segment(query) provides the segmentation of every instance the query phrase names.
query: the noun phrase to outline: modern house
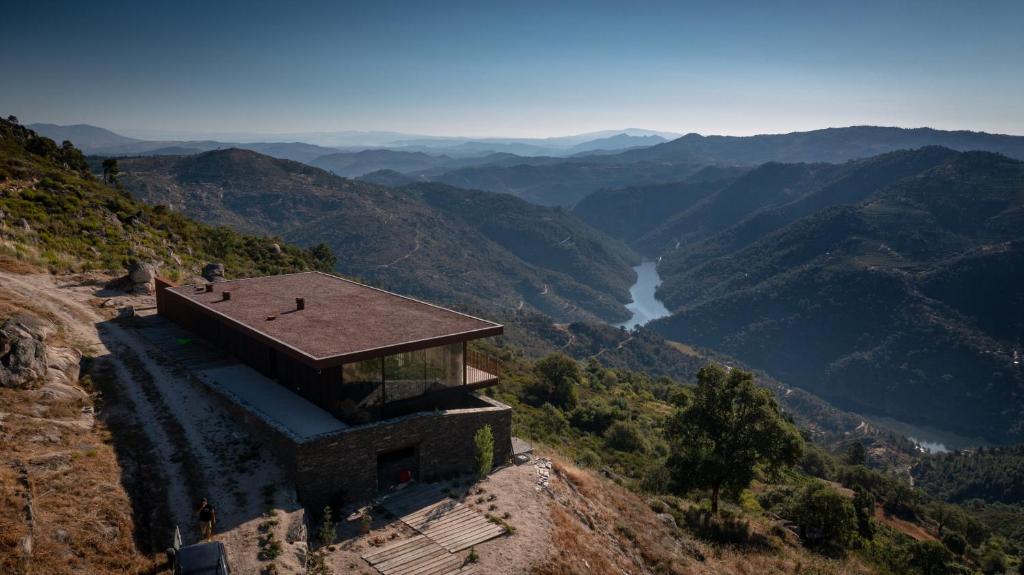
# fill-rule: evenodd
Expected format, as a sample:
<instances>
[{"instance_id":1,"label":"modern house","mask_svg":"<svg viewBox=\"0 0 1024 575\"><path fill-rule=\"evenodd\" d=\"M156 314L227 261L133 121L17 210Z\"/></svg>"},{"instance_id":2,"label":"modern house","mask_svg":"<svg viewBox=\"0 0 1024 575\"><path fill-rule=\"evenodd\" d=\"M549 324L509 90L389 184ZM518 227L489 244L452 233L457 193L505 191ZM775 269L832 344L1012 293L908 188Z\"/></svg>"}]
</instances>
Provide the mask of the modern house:
<instances>
[{"instance_id":1,"label":"modern house","mask_svg":"<svg viewBox=\"0 0 1024 575\"><path fill-rule=\"evenodd\" d=\"M238 414L261 429L269 445L288 466L304 504L317 506L365 498L408 478L430 480L474 469L475 454L473 436L479 427L490 425L495 435L495 464L508 460L511 447L511 408L475 391L499 383L499 362L472 349L468 342L502 334L501 325L324 273L309 272L178 287L158 280L157 312L194 335L200 343L230 354L242 368L209 367L201 378L228 399Z\"/></svg>"}]
</instances>

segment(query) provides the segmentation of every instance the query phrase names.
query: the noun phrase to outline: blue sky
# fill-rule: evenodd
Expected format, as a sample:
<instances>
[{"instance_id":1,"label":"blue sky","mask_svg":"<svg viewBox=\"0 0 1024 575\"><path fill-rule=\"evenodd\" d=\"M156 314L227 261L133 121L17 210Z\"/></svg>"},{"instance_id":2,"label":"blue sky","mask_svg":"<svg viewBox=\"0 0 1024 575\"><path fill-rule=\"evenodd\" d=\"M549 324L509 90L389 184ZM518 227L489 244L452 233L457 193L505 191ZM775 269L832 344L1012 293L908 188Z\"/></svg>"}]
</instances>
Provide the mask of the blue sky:
<instances>
[{"instance_id":1,"label":"blue sky","mask_svg":"<svg viewBox=\"0 0 1024 575\"><path fill-rule=\"evenodd\" d=\"M274 133L349 130L385 130L442 135L539 137L629 127L712 134L770 133L859 124L918 126L1024 134L1024 2L827 2L441 2L132 2L12 1L6 2L0 36L0 115L15 114L25 122L90 123L114 129Z\"/></svg>"}]
</instances>

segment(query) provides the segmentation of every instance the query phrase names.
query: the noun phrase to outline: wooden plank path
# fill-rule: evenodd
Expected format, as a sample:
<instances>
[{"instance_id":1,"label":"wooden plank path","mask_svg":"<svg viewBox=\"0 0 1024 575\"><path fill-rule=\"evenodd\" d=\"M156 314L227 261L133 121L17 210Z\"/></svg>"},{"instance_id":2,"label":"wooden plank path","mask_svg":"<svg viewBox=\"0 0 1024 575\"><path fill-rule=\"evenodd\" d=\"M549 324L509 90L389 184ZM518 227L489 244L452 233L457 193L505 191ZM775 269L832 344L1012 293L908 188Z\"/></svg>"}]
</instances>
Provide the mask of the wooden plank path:
<instances>
[{"instance_id":1,"label":"wooden plank path","mask_svg":"<svg viewBox=\"0 0 1024 575\"><path fill-rule=\"evenodd\" d=\"M472 565L463 567L462 560L459 555L453 554L424 535L417 535L393 545L366 554L361 557L384 575L462 575L479 574Z\"/></svg>"},{"instance_id":2,"label":"wooden plank path","mask_svg":"<svg viewBox=\"0 0 1024 575\"><path fill-rule=\"evenodd\" d=\"M411 486L383 501L380 506L395 515L415 530L424 535L450 552L454 553L504 534L504 528L491 522L481 514L450 498L441 492L439 484Z\"/></svg>"}]
</instances>

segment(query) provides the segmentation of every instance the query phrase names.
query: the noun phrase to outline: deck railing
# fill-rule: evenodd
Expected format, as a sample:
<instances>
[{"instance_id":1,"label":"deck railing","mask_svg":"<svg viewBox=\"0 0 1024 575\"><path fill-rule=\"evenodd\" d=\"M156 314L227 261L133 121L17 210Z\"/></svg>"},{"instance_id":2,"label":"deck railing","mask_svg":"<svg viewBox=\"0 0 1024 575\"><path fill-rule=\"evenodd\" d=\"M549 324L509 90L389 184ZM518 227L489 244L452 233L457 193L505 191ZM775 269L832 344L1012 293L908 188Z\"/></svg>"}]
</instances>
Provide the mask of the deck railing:
<instances>
[{"instance_id":1,"label":"deck railing","mask_svg":"<svg viewBox=\"0 0 1024 575\"><path fill-rule=\"evenodd\" d=\"M490 355L479 351L467 349L465 354L466 374L466 385L483 385L497 383L500 376L500 363L498 359Z\"/></svg>"}]
</instances>

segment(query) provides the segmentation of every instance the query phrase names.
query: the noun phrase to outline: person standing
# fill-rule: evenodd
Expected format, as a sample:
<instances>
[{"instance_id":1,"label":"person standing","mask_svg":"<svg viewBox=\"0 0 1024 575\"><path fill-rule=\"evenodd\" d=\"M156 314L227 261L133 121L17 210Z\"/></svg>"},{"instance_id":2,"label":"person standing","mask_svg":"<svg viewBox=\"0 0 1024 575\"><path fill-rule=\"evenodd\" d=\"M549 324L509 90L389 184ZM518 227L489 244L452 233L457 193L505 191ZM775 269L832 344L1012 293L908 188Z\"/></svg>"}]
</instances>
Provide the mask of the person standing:
<instances>
[{"instance_id":1,"label":"person standing","mask_svg":"<svg viewBox=\"0 0 1024 575\"><path fill-rule=\"evenodd\" d=\"M199 517L201 535L204 540L208 541L212 540L212 536L216 521L216 513L214 508L205 497L203 499L197 513Z\"/></svg>"}]
</instances>

